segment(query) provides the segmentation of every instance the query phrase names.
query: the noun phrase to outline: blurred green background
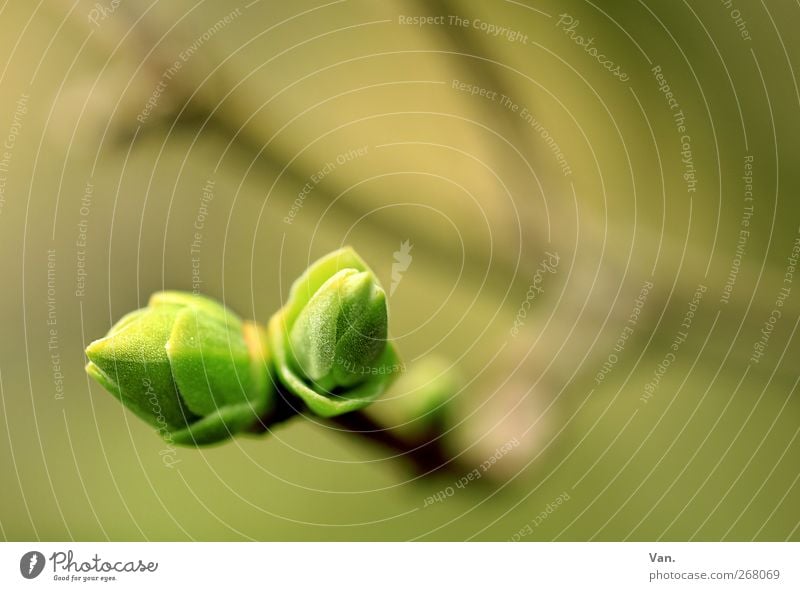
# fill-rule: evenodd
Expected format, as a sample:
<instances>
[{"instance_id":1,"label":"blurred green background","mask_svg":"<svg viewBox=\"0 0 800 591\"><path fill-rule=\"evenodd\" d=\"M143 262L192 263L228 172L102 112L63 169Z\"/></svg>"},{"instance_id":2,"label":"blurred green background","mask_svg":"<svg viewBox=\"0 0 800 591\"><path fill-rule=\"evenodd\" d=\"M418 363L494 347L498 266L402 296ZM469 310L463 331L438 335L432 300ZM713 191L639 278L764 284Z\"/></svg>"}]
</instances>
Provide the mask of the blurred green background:
<instances>
[{"instance_id":1,"label":"blurred green background","mask_svg":"<svg viewBox=\"0 0 800 591\"><path fill-rule=\"evenodd\" d=\"M400 1L370 2L25 1L11 0L0 6L0 258L2 285L0 313L0 536L7 540L651 540L800 540L798 319L800 284L789 259L800 235L798 148L800 128L798 5L787 2ZM343 244L353 244L389 287L395 251L408 239L413 259L390 299L391 333L407 365L441 355L461 377L443 442L462 471L423 479L390 452L353 436L297 419L264 439L242 438L214 449L179 449L174 469L163 466L164 442L85 376L83 347L158 289L198 289L265 323L309 261ZM459 489L454 483L514 438L520 443L478 482ZM559 256L554 272L537 272L548 253ZM455 494L426 508L425 500L449 487ZM675 102L671 105L655 74L659 68Z\"/></svg>"}]
</instances>

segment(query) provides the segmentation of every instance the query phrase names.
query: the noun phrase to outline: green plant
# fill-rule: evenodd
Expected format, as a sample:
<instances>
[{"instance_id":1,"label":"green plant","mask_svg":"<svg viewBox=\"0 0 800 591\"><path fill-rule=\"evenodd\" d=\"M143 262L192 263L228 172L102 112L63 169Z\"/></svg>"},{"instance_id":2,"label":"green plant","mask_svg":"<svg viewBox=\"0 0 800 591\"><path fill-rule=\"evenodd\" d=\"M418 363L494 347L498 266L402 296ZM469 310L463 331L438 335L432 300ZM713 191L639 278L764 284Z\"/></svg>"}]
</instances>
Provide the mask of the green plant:
<instances>
[{"instance_id":1,"label":"green plant","mask_svg":"<svg viewBox=\"0 0 800 591\"><path fill-rule=\"evenodd\" d=\"M128 314L112 327L107 336L91 343L86 350L89 361L85 371L133 412L158 429L162 436L177 444L196 445L214 443L251 427L274 403L274 391L270 383L264 347L265 337L259 325L243 322L231 311L206 297L178 292L165 291L153 294L147 307Z\"/></svg>"},{"instance_id":2,"label":"green plant","mask_svg":"<svg viewBox=\"0 0 800 591\"><path fill-rule=\"evenodd\" d=\"M344 247L316 261L292 286L287 304L269 321L269 342L277 377L285 388L298 397L315 413L325 418L363 408L380 396L397 373L399 361L392 344L387 342L388 318L385 294L373 273L352 249Z\"/></svg>"},{"instance_id":3,"label":"green plant","mask_svg":"<svg viewBox=\"0 0 800 591\"><path fill-rule=\"evenodd\" d=\"M147 307L125 315L104 337L91 343L86 350L89 361L85 371L133 412L153 426L172 443L197 446L221 442L237 434L265 433L274 425L306 411L405 453L423 470L432 470L446 463L436 430L410 439L389 432L360 411L380 396L404 368L388 338L388 312L385 294L374 273L351 248L341 248L314 262L293 284L286 304L271 318L266 329L258 323L241 320L233 311L204 296L172 291L154 293ZM434 386L426 390L419 375L410 382L418 384L413 404L390 405L393 420L432 426L431 418L445 408L441 379L429 381ZM421 365L422 373L431 373L430 365Z\"/></svg>"}]
</instances>

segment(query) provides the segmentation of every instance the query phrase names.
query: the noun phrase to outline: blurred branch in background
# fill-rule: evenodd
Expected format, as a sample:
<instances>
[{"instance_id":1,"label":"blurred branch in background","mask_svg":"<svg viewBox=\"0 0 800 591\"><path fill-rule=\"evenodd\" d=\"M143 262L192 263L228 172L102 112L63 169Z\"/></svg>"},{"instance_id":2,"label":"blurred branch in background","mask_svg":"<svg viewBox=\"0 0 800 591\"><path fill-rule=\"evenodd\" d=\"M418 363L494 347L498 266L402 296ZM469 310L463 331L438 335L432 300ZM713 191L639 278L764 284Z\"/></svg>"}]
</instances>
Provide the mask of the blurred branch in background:
<instances>
[{"instance_id":1,"label":"blurred branch in background","mask_svg":"<svg viewBox=\"0 0 800 591\"><path fill-rule=\"evenodd\" d=\"M3 160L0 261L7 285L0 308L3 413L0 464L9 478L3 491L2 532L9 539L509 539L528 524L536 539L795 539L798 531L796 326L800 299L782 296L797 236L799 168L793 165L798 136L796 4L735 1L749 40L721 3L455 2L174 1L105 3L88 0L36 4L15 0L0 7L0 54L6 55L0 103L16 145ZM393 340L410 371L439 354L460 377L454 394L432 406L414 404L416 385L398 385L367 414L324 429L300 419L265 436L202 451L172 450L173 468L163 466L163 443L88 384L82 372L86 336L101 334L154 292L167 288L204 292L262 323L285 302L290 284L311 260L346 243L364 252L385 287L395 282L396 253L409 255L391 298ZM465 477L511 446L491 468L491 486L462 489L442 503L426 504L442 482L413 476L442 462L452 482ZM655 67L679 104L691 145L695 193L687 193L685 150ZM750 158L752 214L745 215L743 175ZM620 65L630 79L612 76L590 49ZM418 433L403 416L407 411L432 417ZM401 24L400 17L444 17L439 25ZM530 525L555 499L568 498L555 515ZM53 352L58 353L59 398L54 391Z\"/></svg>"}]
</instances>

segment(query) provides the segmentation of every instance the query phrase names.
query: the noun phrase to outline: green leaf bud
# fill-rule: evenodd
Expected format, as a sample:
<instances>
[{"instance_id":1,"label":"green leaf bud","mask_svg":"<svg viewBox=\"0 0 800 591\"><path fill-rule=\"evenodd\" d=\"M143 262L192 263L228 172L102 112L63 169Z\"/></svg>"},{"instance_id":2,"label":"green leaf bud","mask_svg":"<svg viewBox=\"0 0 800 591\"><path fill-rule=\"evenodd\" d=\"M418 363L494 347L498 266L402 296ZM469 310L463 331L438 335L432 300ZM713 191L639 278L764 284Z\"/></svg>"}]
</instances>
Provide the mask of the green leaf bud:
<instances>
[{"instance_id":1,"label":"green leaf bud","mask_svg":"<svg viewBox=\"0 0 800 591\"><path fill-rule=\"evenodd\" d=\"M292 286L287 303L270 321L269 338L277 375L285 388L302 399L311 411L321 416L330 417L363 408L384 392L399 370L399 362L393 346L387 342L388 317L385 293L374 274L351 248L343 248L316 261Z\"/></svg>"},{"instance_id":2,"label":"green leaf bud","mask_svg":"<svg viewBox=\"0 0 800 591\"><path fill-rule=\"evenodd\" d=\"M206 297L180 292L167 291L153 294L147 307L128 314L112 327L106 337L92 342L85 351L90 360L85 371L141 418L158 429L164 438L176 444L197 445L216 443L252 427L270 407L274 398L266 356L266 332L256 324L244 322L230 310Z\"/></svg>"}]
</instances>

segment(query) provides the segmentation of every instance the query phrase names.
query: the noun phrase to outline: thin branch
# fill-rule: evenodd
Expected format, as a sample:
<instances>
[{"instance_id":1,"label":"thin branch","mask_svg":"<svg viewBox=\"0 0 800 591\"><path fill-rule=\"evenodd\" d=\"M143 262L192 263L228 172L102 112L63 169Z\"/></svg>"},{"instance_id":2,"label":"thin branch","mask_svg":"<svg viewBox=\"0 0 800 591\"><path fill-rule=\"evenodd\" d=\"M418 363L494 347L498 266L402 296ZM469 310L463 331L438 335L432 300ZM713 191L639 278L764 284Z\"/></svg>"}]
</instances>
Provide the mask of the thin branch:
<instances>
[{"instance_id":1,"label":"thin branch","mask_svg":"<svg viewBox=\"0 0 800 591\"><path fill-rule=\"evenodd\" d=\"M432 425L424 436L412 438L400 436L394 431L376 422L367 414L361 411L356 411L337 416L327 421L339 430L357 436L392 452L393 455L410 464L416 472L423 476L443 472L456 472L456 463L443 447L439 425ZM263 433L297 415L308 411L299 399L279 389L276 395L276 405L250 430L255 433Z\"/></svg>"},{"instance_id":2,"label":"thin branch","mask_svg":"<svg viewBox=\"0 0 800 591\"><path fill-rule=\"evenodd\" d=\"M333 424L348 431L390 450L396 455L406 461L411 463L417 472L424 476L443 471L452 471L455 467L453 458L449 455L442 445L441 432L437 429L431 429L431 433L426 437L421 437L417 439L410 439L398 436L395 432L377 423L364 412L359 411L340 415L328 420Z\"/></svg>"}]
</instances>

